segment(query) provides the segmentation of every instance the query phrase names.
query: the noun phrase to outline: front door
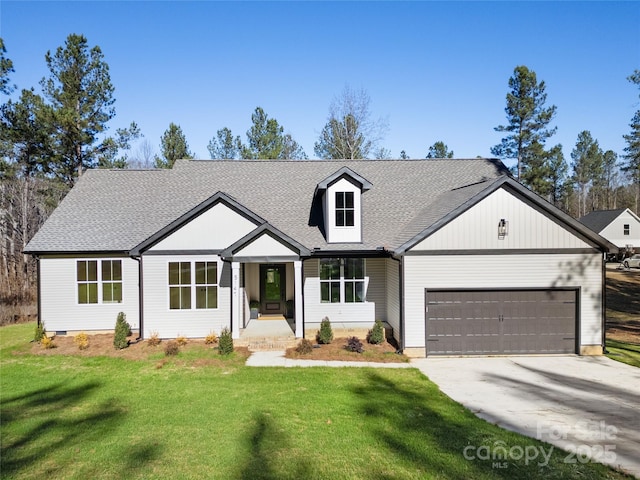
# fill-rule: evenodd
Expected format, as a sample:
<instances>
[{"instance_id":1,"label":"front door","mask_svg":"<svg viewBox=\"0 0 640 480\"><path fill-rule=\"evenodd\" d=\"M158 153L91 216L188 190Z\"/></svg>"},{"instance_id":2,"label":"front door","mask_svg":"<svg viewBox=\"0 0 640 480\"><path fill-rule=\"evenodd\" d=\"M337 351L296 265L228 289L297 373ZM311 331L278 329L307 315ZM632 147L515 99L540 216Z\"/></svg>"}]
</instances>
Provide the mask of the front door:
<instances>
[{"instance_id":1,"label":"front door","mask_svg":"<svg viewBox=\"0 0 640 480\"><path fill-rule=\"evenodd\" d=\"M285 276L285 265L281 264L274 264L272 265L260 265L260 291L261 313L266 315L275 314L284 314L285 310L285 289L286 285Z\"/></svg>"}]
</instances>

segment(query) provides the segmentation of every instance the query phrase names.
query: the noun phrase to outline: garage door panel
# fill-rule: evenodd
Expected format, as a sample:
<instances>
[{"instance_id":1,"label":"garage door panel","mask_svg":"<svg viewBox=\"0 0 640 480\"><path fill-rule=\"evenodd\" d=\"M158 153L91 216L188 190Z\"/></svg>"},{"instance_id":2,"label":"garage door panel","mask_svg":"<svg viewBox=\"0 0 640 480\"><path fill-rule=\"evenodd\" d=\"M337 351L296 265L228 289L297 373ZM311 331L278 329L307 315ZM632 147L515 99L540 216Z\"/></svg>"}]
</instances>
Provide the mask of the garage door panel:
<instances>
[{"instance_id":1,"label":"garage door panel","mask_svg":"<svg viewBox=\"0 0 640 480\"><path fill-rule=\"evenodd\" d=\"M427 337L427 355L440 354L507 354L530 353L575 353L576 332L576 290L452 290L448 291L427 291L426 333Z\"/></svg>"}]
</instances>

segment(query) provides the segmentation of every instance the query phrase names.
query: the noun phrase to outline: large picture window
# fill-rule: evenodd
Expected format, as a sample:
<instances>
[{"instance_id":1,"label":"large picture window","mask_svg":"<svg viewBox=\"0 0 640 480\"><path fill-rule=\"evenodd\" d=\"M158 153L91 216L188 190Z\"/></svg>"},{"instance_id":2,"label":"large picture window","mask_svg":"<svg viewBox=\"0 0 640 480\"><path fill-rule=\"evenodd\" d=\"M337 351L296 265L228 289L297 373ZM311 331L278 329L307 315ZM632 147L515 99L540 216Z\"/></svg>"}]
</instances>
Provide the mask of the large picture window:
<instances>
[{"instance_id":1,"label":"large picture window","mask_svg":"<svg viewBox=\"0 0 640 480\"><path fill-rule=\"evenodd\" d=\"M169 280L169 308L177 310L192 309L194 305L196 309L213 309L217 308L218 295L218 275L217 262L198 261L196 262L169 262L168 268Z\"/></svg>"},{"instance_id":2,"label":"large picture window","mask_svg":"<svg viewBox=\"0 0 640 480\"><path fill-rule=\"evenodd\" d=\"M77 291L79 304L118 303L122 303L122 260L80 260L77 263Z\"/></svg>"},{"instance_id":3,"label":"large picture window","mask_svg":"<svg viewBox=\"0 0 640 480\"><path fill-rule=\"evenodd\" d=\"M326 303L356 303L365 301L365 260L357 258L346 258L344 259L320 259L320 278L321 302Z\"/></svg>"},{"instance_id":4,"label":"large picture window","mask_svg":"<svg viewBox=\"0 0 640 480\"><path fill-rule=\"evenodd\" d=\"M355 222L354 192L335 192L335 210L336 226L354 226Z\"/></svg>"}]
</instances>

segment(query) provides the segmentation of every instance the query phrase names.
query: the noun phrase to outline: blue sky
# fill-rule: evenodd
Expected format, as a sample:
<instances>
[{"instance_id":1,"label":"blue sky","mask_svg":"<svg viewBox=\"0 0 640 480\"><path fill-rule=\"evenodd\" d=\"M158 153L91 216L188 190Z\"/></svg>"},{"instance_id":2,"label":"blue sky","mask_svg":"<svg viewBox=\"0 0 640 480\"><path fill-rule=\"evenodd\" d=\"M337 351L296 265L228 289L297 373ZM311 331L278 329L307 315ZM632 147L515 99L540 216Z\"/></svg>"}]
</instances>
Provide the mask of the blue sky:
<instances>
[{"instance_id":1,"label":"blue sky","mask_svg":"<svg viewBox=\"0 0 640 480\"><path fill-rule=\"evenodd\" d=\"M423 158L434 141L443 140L460 157L490 156L490 149L502 136L493 127L506 123L504 108L509 79L516 65L527 65L547 84L548 104L556 104L558 133L548 141L562 144L568 162L579 131L589 130L603 148L622 153L629 122L638 106L638 90L625 79L640 66L640 2L151 2L16 2L3 0L0 4L0 31L16 71L11 79L19 88L38 87L39 80L48 74L43 55L63 45L68 33L83 33L91 45L100 45L109 66L115 90L117 116L110 124L112 131L135 121L158 152L161 135L172 121L182 126L191 150L200 158L208 158L207 142L225 125L244 140L253 110L259 105L300 143L310 158L314 158L313 145L326 122L330 100L347 85L368 90L374 117L387 117L390 129L382 143L396 158L403 149L413 158Z\"/></svg>"}]
</instances>

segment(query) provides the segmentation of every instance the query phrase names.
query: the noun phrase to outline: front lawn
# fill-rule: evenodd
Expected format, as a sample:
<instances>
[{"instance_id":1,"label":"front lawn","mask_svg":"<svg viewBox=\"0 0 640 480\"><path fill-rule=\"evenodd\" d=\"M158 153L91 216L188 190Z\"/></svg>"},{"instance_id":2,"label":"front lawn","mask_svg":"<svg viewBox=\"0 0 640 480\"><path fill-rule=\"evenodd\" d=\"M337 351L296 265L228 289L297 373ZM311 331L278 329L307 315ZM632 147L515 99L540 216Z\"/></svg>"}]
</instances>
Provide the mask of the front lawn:
<instances>
[{"instance_id":1,"label":"front lawn","mask_svg":"<svg viewBox=\"0 0 640 480\"><path fill-rule=\"evenodd\" d=\"M608 338L606 345L607 351L608 351L607 356L613 359L636 367L640 367L640 345L636 344L617 341Z\"/></svg>"},{"instance_id":2,"label":"front lawn","mask_svg":"<svg viewBox=\"0 0 640 480\"><path fill-rule=\"evenodd\" d=\"M438 391L437 387L414 369L324 368L249 368L232 359L214 364L200 361L199 356L173 358L161 363L158 358L138 360L104 357L31 355L28 342L33 334L33 323L0 328L1 478L53 478L106 479L135 478L278 479L409 479L413 478L474 479L504 478L513 479L553 478L597 479L626 477L599 464L565 463L566 453L555 448L548 466L539 466L542 457L526 461L516 455L529 447L548 450L553 447L485 423ZM495 454L500 446L513 453L509 458L481 460L483 446Z\"/></svg>"}]
</instances>

